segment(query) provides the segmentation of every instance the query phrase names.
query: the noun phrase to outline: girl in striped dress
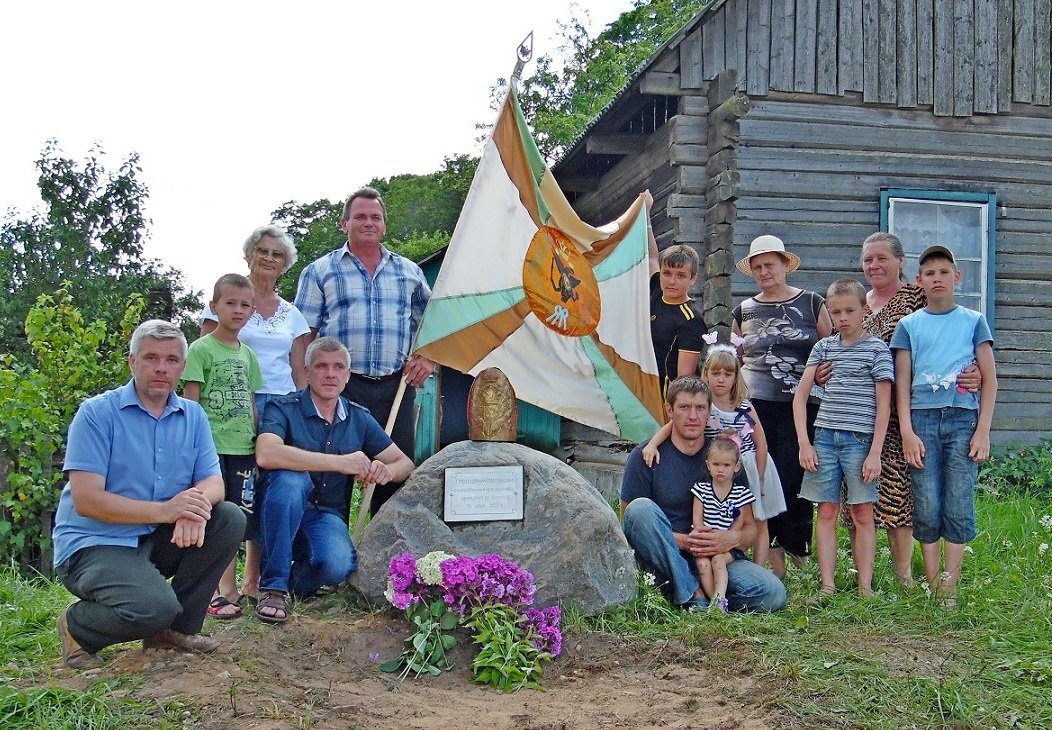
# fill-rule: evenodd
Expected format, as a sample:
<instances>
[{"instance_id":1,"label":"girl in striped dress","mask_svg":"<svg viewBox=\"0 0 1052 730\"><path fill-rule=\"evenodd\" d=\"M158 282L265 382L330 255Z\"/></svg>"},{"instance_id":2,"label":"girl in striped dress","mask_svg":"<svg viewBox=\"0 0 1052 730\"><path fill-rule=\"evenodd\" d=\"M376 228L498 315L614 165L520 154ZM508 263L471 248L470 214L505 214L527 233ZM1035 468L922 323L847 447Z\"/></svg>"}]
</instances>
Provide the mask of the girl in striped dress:
<instances>
[{"instance_id":1,"label":"girl in striped dress","mask_svg":"<svg viewBox=\"0 0 1052 730\"><path fill-rule=\"evenodd\" d=\"M711 530L726 531L731 529L750 512L755 501L748 487L733 482L734 475L741 468L739 438L735 431L729 429L710 443L706 457L706 464L709 474L708 480L697 481L690 489L694 497L692 523L696 530L703 525ZM738 549L705 557L695 557L701 586L710 601L710 610L717 610L721 613L728 613L726 594L729 578L727 566L736 559L745 557Z\"/></svg>"}]
</instances>

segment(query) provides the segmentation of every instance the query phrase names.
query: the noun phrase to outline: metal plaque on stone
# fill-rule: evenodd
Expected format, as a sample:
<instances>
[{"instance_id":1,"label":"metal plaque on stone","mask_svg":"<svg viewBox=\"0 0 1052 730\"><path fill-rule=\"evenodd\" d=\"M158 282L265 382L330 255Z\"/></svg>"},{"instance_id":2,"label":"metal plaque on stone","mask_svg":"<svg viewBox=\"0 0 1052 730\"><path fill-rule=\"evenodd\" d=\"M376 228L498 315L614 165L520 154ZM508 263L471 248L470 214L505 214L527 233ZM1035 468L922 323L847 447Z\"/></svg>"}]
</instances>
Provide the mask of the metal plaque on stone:
<instances>
[{"instance_id":1,"label":"metal plaque on stone","mask_svg":"<svg viewBox=\"0 0 1052 730\"><path fill-rule=\"evenodd\" d=\"M523 469L521 465L450 468L445 469L444 500L444 521L449 522L520 520L524 517L523 480Z\"/></svg>"}]
</instances>

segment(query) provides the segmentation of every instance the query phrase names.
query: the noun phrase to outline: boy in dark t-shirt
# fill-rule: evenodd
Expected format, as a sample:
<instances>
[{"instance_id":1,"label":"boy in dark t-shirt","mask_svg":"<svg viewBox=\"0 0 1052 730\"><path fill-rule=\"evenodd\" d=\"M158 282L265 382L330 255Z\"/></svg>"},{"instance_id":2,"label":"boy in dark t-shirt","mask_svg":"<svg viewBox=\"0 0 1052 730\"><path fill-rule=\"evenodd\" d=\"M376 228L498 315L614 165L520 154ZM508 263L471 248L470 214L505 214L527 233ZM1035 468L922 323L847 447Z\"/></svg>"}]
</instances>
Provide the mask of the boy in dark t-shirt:
<instances>
[{"instance_id":1,"label":"boy in dark t-shirt","mask_svg":"<svg viewBox=\"0 0 1052 730\"><path fill-rule=\"evenodd\" d=\"M702 338L707 332L700 307L689 297L689 290L696 283L699 267L699 257L693 249L684 245L673 245L661 253L659 273L651 277L651 331L662 392L666 392L668 384L678 377L695 374L704 345Z\"/></svg>"}]
</instances>

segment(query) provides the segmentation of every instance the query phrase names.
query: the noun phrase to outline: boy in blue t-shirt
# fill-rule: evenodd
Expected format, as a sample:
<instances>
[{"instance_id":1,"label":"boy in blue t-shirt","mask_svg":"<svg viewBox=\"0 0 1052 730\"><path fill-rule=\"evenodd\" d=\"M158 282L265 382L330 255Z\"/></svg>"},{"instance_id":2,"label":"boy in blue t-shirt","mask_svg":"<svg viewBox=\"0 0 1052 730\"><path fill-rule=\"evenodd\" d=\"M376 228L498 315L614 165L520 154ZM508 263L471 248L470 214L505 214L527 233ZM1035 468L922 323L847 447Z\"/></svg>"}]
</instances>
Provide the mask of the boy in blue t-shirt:
<instances>
[{"instance_id":1,"label":"boy in blue t-shirt","mask_svg":"<svg viewBox=\"0 0 1052 730\"><path fill-rule=\"evenodd\" d=\"M917 282L927 294L927 307L903 318L894 332L890 347L895 351L897 404L905 459L911 466L914 503L914 536L921 544L926 577L935 595L948 607L954 606L965 546L976 534L974 496L979 462L989 457L991 425L997 390L996 369L992 346L993 336L982 314L955 304L953 288L962 279L952 252L946 246L930 246L920 255ZM983 378L979 395L956 386L956 376L975 361ZM940 538L944 554L943 571L940 575Z\"/></svg>"},{"instance_id":2,"label":"boy in blue t-shirt","mask_svg":"<svg viewBox=\"0 0 1052 730\"><path fill-rule=\"evenodd\" d=\"M816 542L822 595L833 595L837 550L836 527L840 506L841 484L847 484L847 503L855 528L853 556L858 576L858 592L863 597L871 597L876 538L873 510L877 497L877 482L881 469L880 457L889 421L894 368L890 351L886 344L862 327L867 292L856 279L840 279L828 288L826 304L837 334L819 340L810 353L793 402L794 421L799 445L799 463L805 470L799 497L818 503ZM815 425L814 444L810 440L806 423L807 403L818 364L831 362L831 374L826 382Z\"/></svg>"}]
</instances>

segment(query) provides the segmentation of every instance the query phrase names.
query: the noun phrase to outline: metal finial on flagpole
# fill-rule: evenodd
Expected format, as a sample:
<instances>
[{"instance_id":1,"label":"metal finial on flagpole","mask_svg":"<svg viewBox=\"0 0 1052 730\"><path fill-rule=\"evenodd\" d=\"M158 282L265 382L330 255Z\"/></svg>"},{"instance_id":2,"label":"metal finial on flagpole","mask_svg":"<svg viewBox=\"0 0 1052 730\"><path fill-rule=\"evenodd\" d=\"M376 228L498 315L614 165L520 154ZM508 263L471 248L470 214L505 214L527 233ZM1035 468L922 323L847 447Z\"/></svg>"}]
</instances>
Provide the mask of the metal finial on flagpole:
<instances>
[{"instance_id":1,"label":"metal finial on flagpole","mask_svg":"<svg viewBox=\"0 0 1052 730\"><path fill-rule=\"evenodd\" d=\"M523 40L519 45L516 52L517 56L517 62L511 75L509 85L514 88L520 79L522 71L526 63L531 60L533 53L533 32L531 31Z\"/></svg>"}]
</instances>

